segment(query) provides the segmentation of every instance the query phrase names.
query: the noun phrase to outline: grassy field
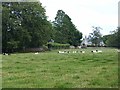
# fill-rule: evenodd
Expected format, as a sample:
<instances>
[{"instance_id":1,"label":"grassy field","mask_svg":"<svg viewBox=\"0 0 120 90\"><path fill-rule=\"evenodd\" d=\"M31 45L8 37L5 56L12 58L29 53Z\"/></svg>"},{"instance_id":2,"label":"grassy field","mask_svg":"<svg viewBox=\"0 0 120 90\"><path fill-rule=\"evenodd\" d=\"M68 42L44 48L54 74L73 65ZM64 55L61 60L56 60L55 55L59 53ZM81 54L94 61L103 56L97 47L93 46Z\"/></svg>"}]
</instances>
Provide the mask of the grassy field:
<instances>
[{"instance_id":1,"label":"grassy field","mask_svg":"<svg viewBox=\"0 0 120 90\"><path fill-rule=\"evenodd\" d=\"M96 53L94 54L89 52L95 48L87 48L89 49L85 49L86 53L78 53L60 54L56 52L59 50L56 50L48 52L42 52L36 55L33 53L19 53L6 56L4 54L2 57L2 72L3 80L2 82L3 88L86 88L111 88L109 87L117 88L118 86L118 54L116 50L117 49L103 48L98 48L104 52L100 53ZM69 50L73 52L74 49Z\"/></svg>"}]
</instances>

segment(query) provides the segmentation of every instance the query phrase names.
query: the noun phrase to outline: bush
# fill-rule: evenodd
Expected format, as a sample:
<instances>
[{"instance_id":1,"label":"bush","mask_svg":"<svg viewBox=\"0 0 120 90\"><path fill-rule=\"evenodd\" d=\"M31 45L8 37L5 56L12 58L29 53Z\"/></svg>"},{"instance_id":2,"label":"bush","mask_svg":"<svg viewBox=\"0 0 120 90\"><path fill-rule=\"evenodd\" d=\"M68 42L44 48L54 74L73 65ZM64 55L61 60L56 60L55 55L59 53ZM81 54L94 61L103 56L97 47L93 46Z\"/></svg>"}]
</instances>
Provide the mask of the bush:
<instances>
[{"instance_id":1,"label":"bush","mask_svg":"<svg viewBox=\"0 0 120 90\"><path fill-rule=\"evenodd\" d=\"M54 49L68 49L70 46L70 44L63 44L50 42L48 43L47 44L49 50Z\"/></svg>"}]
</instances>

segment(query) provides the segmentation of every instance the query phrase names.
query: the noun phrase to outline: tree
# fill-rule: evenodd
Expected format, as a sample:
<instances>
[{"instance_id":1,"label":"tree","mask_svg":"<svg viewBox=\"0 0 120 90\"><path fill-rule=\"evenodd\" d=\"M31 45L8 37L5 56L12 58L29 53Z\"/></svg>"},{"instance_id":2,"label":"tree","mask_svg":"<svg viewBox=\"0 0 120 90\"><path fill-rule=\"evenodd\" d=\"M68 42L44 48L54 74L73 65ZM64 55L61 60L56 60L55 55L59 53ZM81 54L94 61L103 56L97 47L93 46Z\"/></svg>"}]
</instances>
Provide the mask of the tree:
<instances>
[{"instance_id":1,"label":"tree","mask_svg":"<svg viewBox=\"0 0 120 90\"><path fill-rule=\"evenodd\" d=\"M68 44L76 46L80 44L80 40L82 37L82 33L77 30L75 26L72 22L70 17L66 14L65 13L64 11L60 10L59 9L55 18L55 22L54 20L53 24L55 31L55 36L54 40L59 43L70 43Z\"/></svg>"},{"instance_id":2,"label":"tree","mask_svg":"<svg viewBox=\"0 0 120 90\"><path fill-rule=\"evenodd\" d=\"M48 21L47 20L47 16L45 14L45 10L42 6L40 2L6 2L2 3L3 10L2 15L3 13L2 22L2 29L3 35L2 39L3 47L3 51L10 51L11 48L12 50L16 48L16 49L20 49L32 47L39 47L46 43L48 43L47 42L51 36L52 30L51 32L52 27L51 23Z\"/></svg>"},{"instance_id":3,"label":"tree","mask_svg":"<svg viewBox=\"0 0 120 90\"><path fill-rule=\"evenodd\" d=\"M100 29L103 29L100 27L94 27L93 25L92 29L93 27L93 33L90 33L89 37L88 38L90 42L91 40L92 44L94 44L95 46L99 46L102 39L102 34L100 33Z\"/></svg>"},{"instance_id":4,"label":"tree","mask_svg":"<svg viewBox=\"0 0 120 90\"><path fill-rule=\"evenodd\" d=\"M118 48L120 48L120 27L118 27L117 32L117 36Z\"/></svg>"},{"instance_id":5,"label":"tree","mask_svg":"<svg viewBox=\"0 0 120 90\"><path fill-rule=\"evenodd\" d=\"M104 35L102 38L103 42L107 45L107 41L111 35Z\"/></svg>"},{"instance_id":6,"label":"tree","mask_svg":"<svg viewBox=\"0 0 120 90\"><path fill-rule=\"evenodd\" d=\"M112 33L108 35L103 36L103 39L107 46L113 47L117 47L120 48L120 30L119 26L116 30L112 31Z\"/></svg>"}]
</instances>

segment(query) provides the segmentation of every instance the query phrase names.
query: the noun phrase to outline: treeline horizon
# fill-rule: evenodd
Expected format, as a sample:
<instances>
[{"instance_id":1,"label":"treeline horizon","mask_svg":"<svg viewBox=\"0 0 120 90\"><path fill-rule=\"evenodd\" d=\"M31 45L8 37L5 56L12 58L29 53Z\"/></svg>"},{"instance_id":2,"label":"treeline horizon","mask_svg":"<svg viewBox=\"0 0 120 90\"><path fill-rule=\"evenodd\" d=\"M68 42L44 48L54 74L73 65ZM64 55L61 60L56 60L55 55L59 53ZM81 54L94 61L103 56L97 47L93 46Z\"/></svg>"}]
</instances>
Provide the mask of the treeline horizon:
<instances>
[{"instance_id":1,"label":"treeline horizon","mask_svg":"<svg viewBox=\"0 0 120 90\"><path fill-rule=\"evenodd\" d=\"M76 46L80 44L80 39L82 39L82 33L77 30L76 26L72 23L71 19L64 11L60 10L59 9L56 15L55 20L56 21L51 22L47 20L46 12L44 8L42 7L42 3L38 2L16 2L3 2L2 5L2 44L2 50L3 52L7 52L9 51L11 52L16 51L23 50L26 48L37 48L47 44L48 41L49 43L49 40L53 39L55 42L63 44L68 44Z\"/></svg>"},{"instance_id":2,"label":"treeline horizon","mask_svg":"<svg viewBox=\"0 0 120 90\"><path fill-rule=\"evenodd\" d=\"M16 51L23 50L26 48L37 48L47 44L47 42L49 42L52 38L56 43L65 44L69 44L75 46L75 47L79 45L82 41L82 32L80 32L72 22L70 17L62 10L58 10L54 21L52 22L48 21L47 19L46 12L45 8L42 7L42 3L38 2L2 2L2 52L12 52ZM106 41L106 39L103 40Z\"/></svg>"}]
</instances>

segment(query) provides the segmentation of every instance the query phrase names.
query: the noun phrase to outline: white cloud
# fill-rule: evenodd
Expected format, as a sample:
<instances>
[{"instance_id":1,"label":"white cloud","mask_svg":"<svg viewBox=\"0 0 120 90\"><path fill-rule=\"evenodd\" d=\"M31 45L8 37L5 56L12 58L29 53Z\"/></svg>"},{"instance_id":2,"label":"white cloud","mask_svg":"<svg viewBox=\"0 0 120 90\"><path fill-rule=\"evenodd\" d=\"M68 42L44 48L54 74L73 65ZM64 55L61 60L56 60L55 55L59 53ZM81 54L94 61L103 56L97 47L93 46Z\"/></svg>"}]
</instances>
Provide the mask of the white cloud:
<instances>
[{"instance_id":1,"label":"white cloud","mask_svg":"<svg viewBox=\"0 0 120 90\"><path fill-rule=\"evenodd\" d=\"M75 25L76 27L77 25L77 29L81 31L84 35L88 35L92 30L91 26L101 26L103 29L102 33L104 34L108 34L109 32L113 30L117 27L118 19L118 1L120 0L102 0L104 1L100 0L75 0L77 1L73 0L40 0L40 2L44 5L42 6L46 6L46 13L48 17L49 15L49 18L48 19L53 21L55 17L58 10L61 9L64 11L65 11L65 13L69 15L72 20L72 21Z\"/></svg>"}]
</instances>

